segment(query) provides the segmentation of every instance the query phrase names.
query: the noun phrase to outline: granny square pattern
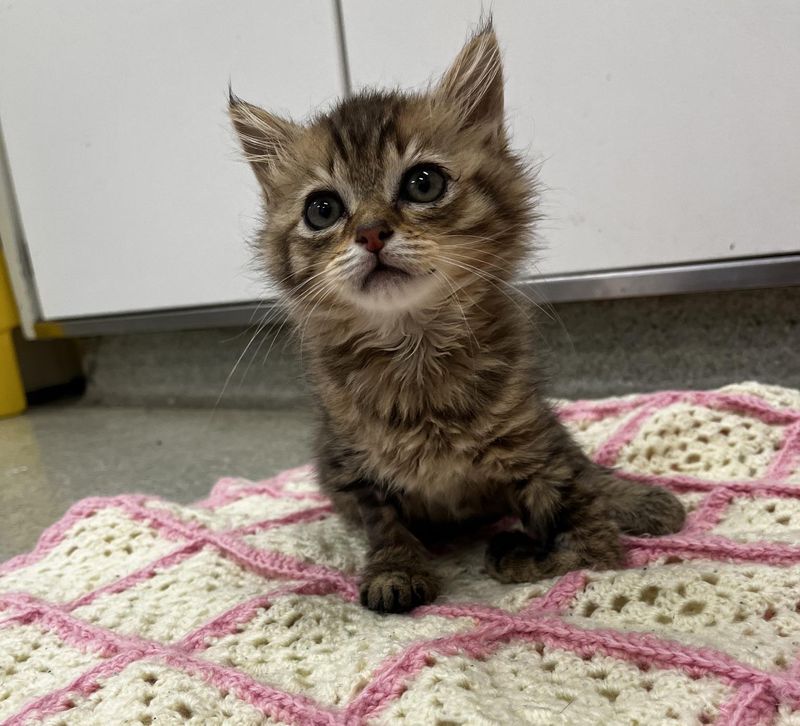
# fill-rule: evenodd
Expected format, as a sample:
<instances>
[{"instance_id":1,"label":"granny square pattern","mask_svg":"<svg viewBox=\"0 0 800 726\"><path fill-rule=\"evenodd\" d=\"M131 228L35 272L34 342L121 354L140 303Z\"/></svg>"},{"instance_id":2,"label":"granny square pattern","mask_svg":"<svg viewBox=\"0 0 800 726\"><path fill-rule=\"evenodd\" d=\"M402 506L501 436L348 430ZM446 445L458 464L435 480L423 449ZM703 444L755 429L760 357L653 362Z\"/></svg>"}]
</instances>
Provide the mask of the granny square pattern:
<instances>
[{"instance_id":1,"label":"granny square pattern","mask_svg":"<svg viewBox=\"0 0 800 726\"><path fill-rule=\"evenodd\" d=\"M800 726L800 392L748 382L708 392L673 391L603 400L559 403L560 415L595 460L617 468L621 477L667 487L681 498L690 514L683 532L664 538L626 538L627 566L619 571L579 572L537 583L502 586L484 574L482 540L434 555L445 578L441 599L408 615L380 616L358 605L357 573L366 549L361 535L346 528L316 488L311 467L290 470L264 482L222 479L205 500L186 507L141 494L81 500L42 535L35 549L0 566L0 722L7 725L212 724L436 724L440 726L505 724L691 724Z\"/></svg>"}]
</instances>

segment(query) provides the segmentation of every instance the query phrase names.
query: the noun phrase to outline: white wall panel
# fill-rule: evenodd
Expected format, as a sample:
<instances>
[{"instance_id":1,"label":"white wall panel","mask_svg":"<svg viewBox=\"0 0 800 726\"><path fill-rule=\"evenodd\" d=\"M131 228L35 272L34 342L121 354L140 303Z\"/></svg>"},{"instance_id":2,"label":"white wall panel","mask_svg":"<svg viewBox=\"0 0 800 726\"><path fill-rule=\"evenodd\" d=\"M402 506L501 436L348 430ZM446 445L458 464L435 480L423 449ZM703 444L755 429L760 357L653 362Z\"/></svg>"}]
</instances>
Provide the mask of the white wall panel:
<instances>
[{"instance_id":1,"label":"white wall panel","mask_svg":"<svg viewBox=\"0 0 800 726\"><path fill-rule=\"evenodd\" d=\"M794 0L612 0L494 0L491 5L506 60L508 108L517 146L530 151L531 159L544 160L540 176L545 186L543 236L547 245L538 268L547 273L567 273L785 253L800 250L800 81L800 4ZM344 0L345 30L354 85L373 84L419 85L445 68L480 15L481 3L474 0L412 0L400 3L389 0Z\"/></svg>"},{"instance_id":2,"label":"white wall panel","mask_svg":"<svg viewBox=\"0 0 800 726\"><path fill-rule=\"evenodd\" d=\"M341 92L333 8L328 0L237 0L223 3L212 0L0 0L0 113L25 234L45 318L59 318L252 300L264 291L251 269L245 238L253 228L258 205L250 171L239 160L226 115L228 79L240 96L298 116Z\"/></svg>"}]
</instances>

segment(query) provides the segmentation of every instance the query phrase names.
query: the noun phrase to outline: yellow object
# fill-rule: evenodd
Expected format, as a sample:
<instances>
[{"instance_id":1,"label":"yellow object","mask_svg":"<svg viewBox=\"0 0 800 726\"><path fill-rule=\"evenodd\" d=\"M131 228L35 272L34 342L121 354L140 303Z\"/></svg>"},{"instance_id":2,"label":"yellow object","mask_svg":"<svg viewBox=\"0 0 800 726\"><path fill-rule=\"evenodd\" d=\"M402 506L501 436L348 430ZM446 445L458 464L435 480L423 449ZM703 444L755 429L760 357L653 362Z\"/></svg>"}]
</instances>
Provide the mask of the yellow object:
<instances>
[{"instance_id":1,"label":"yellow object","mask_svg":"<svg viewBox=\"0 0 800 726\"><path fill-rule=\"evenodd\" d=\"M15 415L24 411L27 405L16 354L11 332L19 323L17 308L12 294L3 256L0 251L0 417Z\"/></svg>"},{"instance_id":2,"label":"yellow object","mask_svg":"<svg viewBox=\"0 0 800 726\"><path fill-rule=\"evenodd\" d=\"M36 340L59 338L64 338L65 336L61 323L42 321L34 323L34 333Z\"/></svg>"}]
</instances>

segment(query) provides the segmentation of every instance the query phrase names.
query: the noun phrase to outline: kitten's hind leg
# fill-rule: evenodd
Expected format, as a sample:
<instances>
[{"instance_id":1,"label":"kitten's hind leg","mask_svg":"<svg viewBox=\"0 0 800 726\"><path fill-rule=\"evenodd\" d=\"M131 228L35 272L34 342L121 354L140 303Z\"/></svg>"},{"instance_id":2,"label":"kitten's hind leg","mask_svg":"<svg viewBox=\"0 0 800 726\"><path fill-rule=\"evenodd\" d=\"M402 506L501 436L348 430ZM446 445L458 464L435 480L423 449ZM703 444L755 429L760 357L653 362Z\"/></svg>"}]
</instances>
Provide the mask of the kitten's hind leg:
<instances>
[{"instance_id":1,"label":"kitten's hind leg","mask_svg":"<svg viewBox=\"0 0 800 726\"><path fill-rule=\"evenodd\" d=\"M685 521L685 511L683 505L674 495L663 488L617 478L610 470L600 468L598 484L601 495L606 501L609 516L616 522L623 533L634 535L665 535L680 531Z\"/></svg>"},{"instance_id":2,"label":"kitten's hind leg","mask_svg":"<svg viewBox=\"0 0 800 726\"><path fill-rule=\"evenodd\" d=\"M485 558L486 569L491 576L503 583L522 582L532 582L561 575L573 570L587 568L598 570L613 569L621 566L624 556L619 537L619 528L604 515L600 507L592 505L583 512L577 512L577 524L556 536L550 548L543 551L541 544L522 531L503 532L495 535L488 545Z\"/></svg>"},{"instance_id":3,"label":"kitten's hind leg","mask_svg":"<svg viewBox=\"0 0 800 726\"><path fill-rule=\"evenodd\" d=\"M490 575L502 582L528 582L561 575L576 569L614 569L622 564L624 556L619 536L621 532L633 535L664 535L679 531L685 520L685 511L679 500L664 488L618 479L612 471L586 461L582 466L576 466L575 480L559 485L540 478L526 482L519 491L520 515L527 532L517 531L500 533L491 540L486 553L486 567Z\"/></svg>"}]
</instances>

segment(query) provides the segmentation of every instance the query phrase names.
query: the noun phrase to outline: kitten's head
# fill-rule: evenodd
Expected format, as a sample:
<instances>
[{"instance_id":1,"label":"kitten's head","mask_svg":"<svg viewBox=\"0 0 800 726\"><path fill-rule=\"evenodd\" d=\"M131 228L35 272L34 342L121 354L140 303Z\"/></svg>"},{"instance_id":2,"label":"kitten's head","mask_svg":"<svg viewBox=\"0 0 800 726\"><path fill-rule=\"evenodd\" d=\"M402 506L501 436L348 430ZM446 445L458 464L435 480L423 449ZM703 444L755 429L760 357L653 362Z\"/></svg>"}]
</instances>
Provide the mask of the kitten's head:
<instances>
[{"instance_id":1,"label":"kitten's head","mask_svg":"<svg viewBox=\"0 0 800 726\"><path fill-rule=\"evenodd\" d=\"M383 316L434 308L463 290L476 292L510 278L526 253L528 233L535 211L534 189L522 161L509 150L504 122L502 66L497 40L488 22L469 40L450 69L434 87L423 93L365 91L340 102L333 110L301 126L231 96L230 113L246 155L263 190L267 222L258 243L271 274L292 302L317 306L322 310L333 306Z\"/></svg>"}]
</instances>

